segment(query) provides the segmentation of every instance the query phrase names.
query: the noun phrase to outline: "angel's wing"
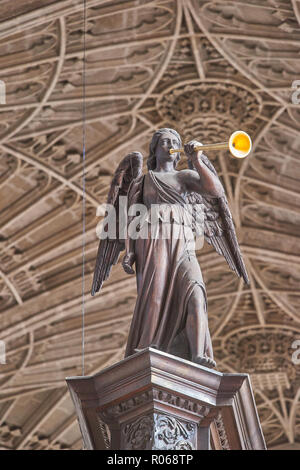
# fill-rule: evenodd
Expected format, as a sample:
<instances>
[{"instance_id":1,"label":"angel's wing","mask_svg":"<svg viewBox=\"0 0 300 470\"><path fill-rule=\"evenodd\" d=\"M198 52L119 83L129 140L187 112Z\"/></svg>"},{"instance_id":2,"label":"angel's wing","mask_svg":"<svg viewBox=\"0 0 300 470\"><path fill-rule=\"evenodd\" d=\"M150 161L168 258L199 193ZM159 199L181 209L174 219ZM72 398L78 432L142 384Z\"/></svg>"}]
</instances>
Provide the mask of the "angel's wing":
<instances>
[{"instance_id":1,"label":"angel's wing","mask_svg":"<svg viewBox=\"0 0 300 470\"><path fill-rule=\"evenodd\" d=\"M244 281L248 284L250 283L246 269L240 250L231 213L228 206L228 202L226 196L215 198L205 197L195 193L192 194L193 202L204 205L204 234L206 241L216 249L217 253L224 256L229 266L238 276L243 277ZM201 158L203 162L216 176L218 176L214 167L207 157L202 153Z\"/></svg>"},{"instance_id":2,"label":"angel's wing","mask_svg":"<svg viewBox=\"0 0 300 470\"><path fill-rule=\"evenodd\" d=\"M111 185L107 201L107 204L111 204L115 207L117 218L119 213L119 196L126 196L130 185L134 180L142 174L143 158L142 154L138 152L132 152L123 159L115 172ZM91 292L92 296L101 289L102 284L109 276L112 266L116 264L118 260L120 252L125 249L125 241L117 238L112 239L106 238L100 239L96 261ZM117 220L116 234L118 238L118 220Z\"/></svg>"}]
</instances>

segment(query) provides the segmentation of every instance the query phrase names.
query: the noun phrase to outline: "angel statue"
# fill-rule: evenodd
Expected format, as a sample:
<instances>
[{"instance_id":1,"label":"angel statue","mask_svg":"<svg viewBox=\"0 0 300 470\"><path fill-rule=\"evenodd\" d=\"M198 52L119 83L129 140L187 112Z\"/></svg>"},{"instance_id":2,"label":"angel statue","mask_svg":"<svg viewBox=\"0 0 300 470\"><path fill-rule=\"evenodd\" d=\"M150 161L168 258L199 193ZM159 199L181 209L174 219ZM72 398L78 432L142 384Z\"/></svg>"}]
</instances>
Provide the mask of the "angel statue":
<instances>
[{"instance_id":1,"label":"angel statue","mask_svg":"<svg viewBox=\"0 0 300 470\"><path fill-rule=\"evenodd\" d=\"M188 159L189 169L175 170L180 158L180 153L170 153L171 148L178 149L182 147L180 135L174 129L164 128L155 132L150 143L150 152L147 160L148 174L142 174L143 156L138 152L132 152L122 160L114 175L107 202L113 204L118 215L119 196L127 196L127 238L109 237L100 239L92 287L92 295L99 291L104 280L108 278L112 265L117 263L120 252L125 249L125 255L122 261L123 269L129 274L136 273L137 291L137 298L126 349L125 358L145 348L150 347L178 356L207 367L215 367L211 338L208 327L206 291L202 275L188 230L194 234L197 223L197 212L202 210L203 231L205 240L213 246L219 254L224 256L231 269L248 284L249 281L238 243L232 218L223 187L212 164L202 151L195 151L194 148L202 144L194 140L183 146ZM145 207L144 215L140 214L137 235L130 236L129 225L135 220L129 208L135 203L139 209ZM151 219L151 207L159 207L155 225ZM171 209L171 217L165 217L168 205ZM168 237L163 234L166 225L168 229ZM196 216L194 211L190 211L190 207L197 207Z\"/></svg>"}]
</instances>

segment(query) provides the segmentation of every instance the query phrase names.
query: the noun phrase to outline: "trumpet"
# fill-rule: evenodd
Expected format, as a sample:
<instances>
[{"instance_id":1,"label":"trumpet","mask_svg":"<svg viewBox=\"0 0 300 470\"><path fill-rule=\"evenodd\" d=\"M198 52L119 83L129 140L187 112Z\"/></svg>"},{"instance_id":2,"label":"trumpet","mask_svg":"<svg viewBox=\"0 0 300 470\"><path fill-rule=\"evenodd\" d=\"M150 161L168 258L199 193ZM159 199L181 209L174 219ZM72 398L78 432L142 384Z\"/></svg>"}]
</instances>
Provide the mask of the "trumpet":
<instances>
[{"instance_id":1,"label":"trumpet","mask_svg":"<svg viewBox=\"0 0 300 470\"><path fill-rule=\"evenodd\" d=\"M212 144L208 144L195 147L194 151L205 150L215 150L228 149L235 158L245 158L250 152L252 148L252 142L250 136L246 132L242 131L234 131L231 135L228 141L219 143ZM170 153L173 154L179 152L184 152L183 148L178 149L170 149Z\"/></svg>"}]
</instances>

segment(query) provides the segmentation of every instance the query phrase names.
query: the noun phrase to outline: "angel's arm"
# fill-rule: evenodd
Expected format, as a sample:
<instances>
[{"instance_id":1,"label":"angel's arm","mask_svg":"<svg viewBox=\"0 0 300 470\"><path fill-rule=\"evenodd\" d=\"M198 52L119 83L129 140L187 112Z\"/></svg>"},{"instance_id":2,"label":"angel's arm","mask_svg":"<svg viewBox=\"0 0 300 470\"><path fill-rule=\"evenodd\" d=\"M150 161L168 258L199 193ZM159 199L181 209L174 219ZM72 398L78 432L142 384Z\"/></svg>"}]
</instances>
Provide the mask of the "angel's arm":
<instances>
[{"instance_id":1,"label":"angel's arm","mask_svg":"<svg viewBox=\"0 0 300 470\"><path fill-rule=\"evenodd\" d=\"M185 145L185 151L188 157L192 162L195 169L196 169L197 173L191 170L186 170L185 182L188 187L189 191L194 191L204 196L213 197L219 198L224 196L224 189L218 177L209 168L202 160L201 157L202 151L195 152L193 147L200 144L195 141L193 141Z\"/></svg>"}]
</instances>

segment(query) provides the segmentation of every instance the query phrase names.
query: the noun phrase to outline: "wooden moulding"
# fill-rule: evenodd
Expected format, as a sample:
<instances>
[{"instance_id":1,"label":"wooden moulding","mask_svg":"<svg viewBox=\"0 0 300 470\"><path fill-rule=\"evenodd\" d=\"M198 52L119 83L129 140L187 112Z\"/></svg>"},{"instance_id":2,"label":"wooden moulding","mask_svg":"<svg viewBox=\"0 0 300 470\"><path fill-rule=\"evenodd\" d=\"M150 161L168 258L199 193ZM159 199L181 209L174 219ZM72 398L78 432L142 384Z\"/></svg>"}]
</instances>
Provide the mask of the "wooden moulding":
<instances>
[{"instance_id":1,"label":"wooden moulding","mask_svg":"<svg viewBox=\"0 0 300 470\"><path fill-rule=\"evenodd\" d=\"M176 450L224 449L261 450L266 448L248 374L222 373L152 348L148 348L133 355L93 376L71 377L66 379L76 410L85 448L99 450L109 449L120 450Z\"/></svg>"}]
</instances>

